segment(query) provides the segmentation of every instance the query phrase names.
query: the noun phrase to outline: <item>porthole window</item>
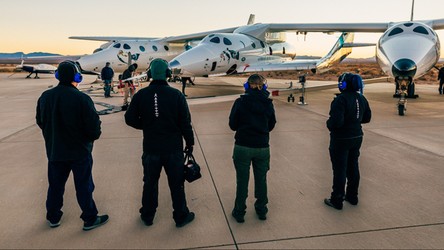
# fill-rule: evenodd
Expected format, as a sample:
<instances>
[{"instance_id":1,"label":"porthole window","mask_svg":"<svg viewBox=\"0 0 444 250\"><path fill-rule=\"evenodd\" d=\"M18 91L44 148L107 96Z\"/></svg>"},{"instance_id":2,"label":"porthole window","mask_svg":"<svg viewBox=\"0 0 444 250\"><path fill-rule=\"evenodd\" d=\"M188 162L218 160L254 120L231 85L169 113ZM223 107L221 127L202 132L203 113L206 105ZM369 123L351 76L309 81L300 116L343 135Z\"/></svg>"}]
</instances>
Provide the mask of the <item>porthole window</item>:
<instances>
[{"instance_id":1,"label":"porthole window","mask_svg":"<svg viewBox=\"0 0 444 250\"><path fill-rule=\"evenodd\" d=\"M152 48L154 51L158 51L158 50L157 46L153 45Z\"/></svg>"},{"instance_id":2,"label":"porthole window","mask_svg":"<svg viewBox=\"0 0 444 250\"><path fill-rule=\"evenodd\" d=\"M124 49L128 49L128 50L132 48L127 44L124 44L123 47Z\"/></svg>"},{"instance_id":3,"label":"porthole window","mask_svg":"<svg viewBox=\"0 0 444 250\"><path fill-rule=\"evenodd\" d=\"M412 30L414 31L414 32L423 34L427 35L430 33L422 26L418 26Z\"/></svg>"},{"instance_id":4,"label":"porthole window","mask_svg":"<svg viewBox=\"0 0 444 250\"><path fill-rule=\"evenodd\" d=\"M218 37L213 37L210 41L210 42L218 44L220 43L220 38Z\"/></svg>"},{"instance_id":5,"label":"porthole window","mask_svg":"<svg viewBox=\"0 0 444 250\"><path fill-rule=\"evenodd\" d=\"M402 33L403 31L404 30L398 27L394 28L388 35L389 36L391 36Z\"/></svg>"},{"instance_id":6,"label":"porthole window","mask_svg":"<svg viewBox=\"0 0 444 250\"><path fill-rule=\"evenodd\" d=\"M224 37L223 40L224 44L227 45L232 45L232 43L228 38Z\"/></svg>"},{"instance_id":7,"label":"porthole window","mask_svg":"<svg viewBox=\"0 0 444 250\"><path fill-rule=\"evenodd\" d=\"M166 44L164 47L165 51L169 51L169 48Z\"/></svg>"},{"instance_id":8,"label":"porthole window","mask_svg":"<svg viewBox=\"0 0 444 250\"><path fill-rule=\"evenodd\" d=\"M256 44L253 42L251 46L254 48L256 48Z\"/></svg>"},{"instance_id":9,"label":"porthole window","mask_svg":"<svg viewBox=\"0 0 444 250\"><path fill-rule=\"evenodd\" d=\"M140 51L144 52L145 51L145 47L143 46L139 46Z\"/></svg>"},{"instance_id":10,"label":"porthole window","mask_svg":"<svg viewBox=\"0 0 444 250\"><path fill-rule=\"evenodd\" d=\"M117 48L119 49L121 46L121 45L122 44L118 43L116 44L112 47Z\"/></svg>"},{"instance_id":11,"label":"porthole window","mask_svg":"<svg viewBox=\"0 0 444 250\"><path fill-rule=\"evenodd\" d=\"M260 44L262 48L265 48L265 44L261 41L260 40Z\"/></svg>"}]
</instances>

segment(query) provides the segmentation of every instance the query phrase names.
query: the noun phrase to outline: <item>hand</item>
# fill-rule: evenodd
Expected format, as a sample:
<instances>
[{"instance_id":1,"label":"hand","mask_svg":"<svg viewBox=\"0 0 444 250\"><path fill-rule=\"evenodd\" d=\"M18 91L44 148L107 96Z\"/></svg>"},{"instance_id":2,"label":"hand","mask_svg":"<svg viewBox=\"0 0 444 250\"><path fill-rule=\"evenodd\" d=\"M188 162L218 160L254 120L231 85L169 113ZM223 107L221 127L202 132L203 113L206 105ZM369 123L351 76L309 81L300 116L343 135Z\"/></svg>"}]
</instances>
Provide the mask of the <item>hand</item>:
<instances>
[{"instance_id":1,"label":"hand","mask_svg":"<svg viewBox=\"0 0 444 250\"><path fill-rule=\"evenodd\" d=\"M192 154L193 152L193 145L186 145L186 146L184 150L185 153L188 154Z\"/></svg>"}]
</instances>

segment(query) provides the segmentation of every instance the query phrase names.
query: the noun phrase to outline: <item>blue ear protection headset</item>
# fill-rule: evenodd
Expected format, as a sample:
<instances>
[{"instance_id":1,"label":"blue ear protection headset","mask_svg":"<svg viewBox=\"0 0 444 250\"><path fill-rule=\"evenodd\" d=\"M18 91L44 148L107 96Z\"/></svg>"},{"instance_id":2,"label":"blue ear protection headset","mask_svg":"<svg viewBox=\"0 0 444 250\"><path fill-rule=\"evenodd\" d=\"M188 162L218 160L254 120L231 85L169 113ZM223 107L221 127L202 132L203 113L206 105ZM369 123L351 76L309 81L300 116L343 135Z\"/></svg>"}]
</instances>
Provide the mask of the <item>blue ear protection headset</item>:
<instances>
[{"instance_id":1,"label":"blue ear protection headset","mask_svg":"<svg viewBox=\"0 0 444 250\"><path fill-rule=\"evenodd\" d=\"M167 61L163 59L159 58L155 58L157 59L152 60L150 63L149 67L147 71L147 76L148 80L152 78L151 70L151 66L154 61L160 61L158 60L165 62L168 66L167 70L166 71L166 78L172 77L172 71L169 67L169 65Z\"/></svg>"},{"instance_id":2,"label":"blue ear protection headset","mask_svg":"<svg viewBox=\"0 0 444 250\"><path fill-rule=\"evenodd\" d=\"M342 91L346 89L347 88L347 84L346 79L349 74L350 76L350 73L343 73L339 78L338 83L338 87L340 91Z\"/></svg>"},{"instance_id":3,"label":"blue ear protection headset","mask_svg":"<svg viewBox=\"0 0 444 250\"><path fill-rule=\"evenodd\" d=\"M262 90L266 91L268 87L267 82L267 80L262 76L258 74L254 74L252 75L251 75L248 79L243 85L244 89L246 90L250 89L250 85L249 82L250 82L252 77L255 76L259 76L261 78L263 86L262 84Z\"/></svg>"},{"instance_id":4,"label":"blue ear protection headset","mask_svg":"<svg viewBox=\"0 0 444 250\"><path fill-rule=\"evenodd\" d=\"M71 66L74 70L74 72L75 72L73 81L77 83L80 83L83 79L83 75L82 77L81 72L78 67L76 63L68 60L61 63L60 62L59 68L61 64L67 64ZM55 73L55 77L58 81L59 79L59 75L57 70Z\"/></svg>"}]
</instances>

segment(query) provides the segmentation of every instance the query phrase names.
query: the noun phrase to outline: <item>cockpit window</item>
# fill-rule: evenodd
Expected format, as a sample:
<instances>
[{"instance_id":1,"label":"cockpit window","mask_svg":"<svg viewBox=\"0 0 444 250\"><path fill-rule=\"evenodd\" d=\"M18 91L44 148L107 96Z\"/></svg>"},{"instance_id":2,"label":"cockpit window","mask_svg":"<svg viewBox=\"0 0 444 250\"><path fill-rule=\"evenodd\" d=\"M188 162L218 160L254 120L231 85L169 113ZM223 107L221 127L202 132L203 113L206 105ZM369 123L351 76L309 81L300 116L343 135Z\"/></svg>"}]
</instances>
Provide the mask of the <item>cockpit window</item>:
<instances>
[{"instance_id":1,"label":"cockpit window","mask_svg":"<svg viewBox=\"0 0 444 250\"><path fill-rule=\"evenodd\" d=\"M210 42L218 44L220 43L220 38L219 37L215 37L211 39Z\"/></svg>"},{"instance_id":2,"label":"cockpit window","mask_svg":"<svg viewBox=\"0 0 444 250\"><path fill-rule=\"evenodd\" d=\"M409 27L410 27L414 24L412 23L405 23L404 26Z\"/></svg>"},{"instance_id":3,"label":"cockpit window","mask_svg":"<svg viewBox=\"0 0 444 250\"><path fill-rule=\"evenodd\" d=\"M128 44L124 44L123 47L125 49L131 49L131 48Z\"/></svg>"},{"instance_id":4,"label":"cockpit window","mask_svg":"<svg viewBox=\"0 0 444 250\"><path fill-rule=\"evenodd\" d=\"M227 45L232 45L232 43L228 38L224 37L223 40L224 44Z\"/></svg>"},{"instance_id":5,"label":"cockpit window","mask_svg":"<svg viewBox=\"0 0 444 250\"><path fill-rule=\"evenodd\" d=\"M403 31L404 30L398 27L394 28L388 35L389 36L391 36L402 33Z\"/></svg>"},{"instance_id":6,"label":"cockpit window","mask_svg":"<svg viewBox=\"0 0 444 250\"><path fill-rule=\"evenodd\" d=\"M139 48L143 53L145 51L145 47L143 46L139 46Z\"/></svg>"},{"instance_id":7,"label":"cockpit window","mask_svg":"<svg viewBox=\"0 0 444 250\"><path fill-rule=\"evenodd\" d=\"M117 48L119 49L121 46L121 44L119 43L117 43L112 47Z\"/></svg>"},{"instance_id":8,"label":"cockpit window","mask_svg":"<svg viewBox=\"0 0 444 250\"><path fill-rule=\"evenodd\" d=\"M153 45L152 48L154 51L158 51L158 50L157 46Z\"/></svg>"},{"instance_id":9,"label":"cockpit window","mask_svg":"<svg viewBox=\"0 0 444 250\"><path fill-rule=\"evenodd\" d=\"M423 34L427 35L430 33L422 26L418 26L412 30L414 31L414 32Z\"/></svg>"}]
</instances>

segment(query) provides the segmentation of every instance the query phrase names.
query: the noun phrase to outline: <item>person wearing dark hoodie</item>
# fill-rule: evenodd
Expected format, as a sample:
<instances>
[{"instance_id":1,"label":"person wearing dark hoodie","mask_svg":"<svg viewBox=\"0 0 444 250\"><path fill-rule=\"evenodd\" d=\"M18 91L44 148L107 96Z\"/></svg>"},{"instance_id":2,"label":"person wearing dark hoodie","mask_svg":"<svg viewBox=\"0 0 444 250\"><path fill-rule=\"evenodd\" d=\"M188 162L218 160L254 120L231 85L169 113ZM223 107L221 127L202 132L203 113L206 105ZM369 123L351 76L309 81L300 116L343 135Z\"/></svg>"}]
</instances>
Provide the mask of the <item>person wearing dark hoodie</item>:
<instances>
[{"instance_id":1,"label":"person wearing dark hoodie","mask_svg":"<svg viewBox=\"0 0 444 250\"><path fill-rule=\"evenodd\" d=\"M272 101L269 97L269 93L266 89L265 79L261 75L253 74L248 79L244 86L246 90L244 94L234 102L229 118L229 126L235 132L235 143L233 153L233 160L236 172L236 198L232 215L238 223L243 223L246 210L246 201L248 194L248 190L250 171L250 165L252 165L255 184L255 210L260 220L266 220L268 199L267 192L267 173L270 168L270 159L269 134L275 126L276 122L275 111Z\"/></svg>"},{"instance_id":2,"label":"person wearing dark hoodie","mask_svg":"<svg viewBox=\"0 0 444 250\"><path fill-rule=\"evenodd\" d=\"M184 95L178 90L169 86L166 79L171 76L171 72L166 61L162 59L154 59L151 63L148 72L148 77L153 79L149 86L138 91L131 102L125 114L126 124L136 129L143 130L143 149L142 162L144 175L143 180L142 206L139 211L141 219L146 226L152 226L158 205L158 192L159 178L163 166L166 173L171 194L173 209L173 218L177 227L182 227L194 220L195 214L188 210L184 187L184 169L183 138L186 144L185 151L192 153L194 142L194 138L189 109Z\"/></svg>"},{"instance_id":3,"label":"person wearing dark hoodie","mask_svg":"<svg viewBox=\"0 0 444 250\"><path fill-rule=\"evenodd\" d=\"M333 181L332 192L330 198L324 199L324 203L329 206L339 210L343 209L343 199L353 205L358 205L358 192L360 177L358 160L363 139L363 132L361 124L370 122L371 118L371 110L367 99L361 94L363 86L362 79L359 74L345 73L338 78L338 87L341 93L332 101L328 119L326 125L330 132L330 140L329 151L332 164L333 174Z\"/></svg>"},{"instance_id":4,"label":"person wearing dark hoodie","mask_svg":"<svg viewBox=\"0 0 444 250\"><path fill-rule=\"evenodd\" d=\"M70 60L60 63L55 75L59 82L57 86L42 93L38 101L36 111L36 123L41 128L45 142L48 165L48 173L49 185L46 203L47 213L46 217L51 228L58 227L61 223L63 200L65 185L71 171L73 171L77 200L82 211L81 218L84 222L83 230L87 231L102 225L108 221L108 215L99 216L93 197L94 184L92 174L93 157L92 159L93 142L101 136L101 123L91 98L77 89L78 84L82 81L82 76L76 64Z\"/></svg>"}]
</instances>

